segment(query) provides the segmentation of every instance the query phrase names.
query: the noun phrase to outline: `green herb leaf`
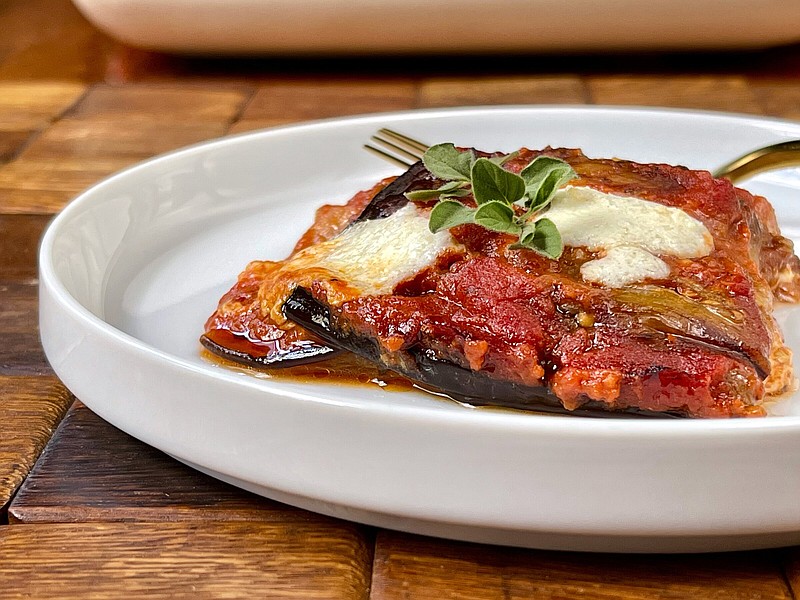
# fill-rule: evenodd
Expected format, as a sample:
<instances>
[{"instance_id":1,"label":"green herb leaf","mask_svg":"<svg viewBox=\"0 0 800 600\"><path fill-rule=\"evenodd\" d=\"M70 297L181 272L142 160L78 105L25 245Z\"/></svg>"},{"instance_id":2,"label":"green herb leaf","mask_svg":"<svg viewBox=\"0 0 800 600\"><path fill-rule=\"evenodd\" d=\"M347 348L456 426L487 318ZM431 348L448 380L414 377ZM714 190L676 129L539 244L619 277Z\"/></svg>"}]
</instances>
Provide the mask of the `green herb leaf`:
<instances>
[{"instance_id":1,"label":"green herb leaf","mask_svg":"<svg viewBox=\"0 0 800 600\"><path fill-rule=\"evenodd\" d=\"M510 246L513 248L527 248L554 260L559 258L563 251L563 244L561 236L555 224L549 219L542 218L535 221L530 221L526 223L522 229L519 242Z\"/></svg>"},{"instance_id":2,"label":"green herb leaf","mask_svg":"<svg viewBox=\"0 0 800 600\"><path fill-rule=\"evenodd\" d=\"M423 156L423 162L425 166L432 174L440 179L451 181L451 180L469 182L471 168L475 158L474 154L471 150L462 152L455 148L454 144L450 143L432 145Z\"/></svg>"},{"instance_id":3,"label":"green herb leaf","mask_svg":"<svg viewBox=\"0 0 800 600\"><path fill-rule=\"evenodd\" d=\"M450 196L459 196L466 195L470 192L464 189L468 184L468 182L462 181L450 181L436 189L426 190L416 190L405 193L406 198L412 201L419 202L428 201L439 197L443 195Z\"/></svg>"},{"instance_id":4,"label":"green herb leaf","mask_svg":"<svg viewBox=\"0 0 800 600\"><path fill-rule=\"evenodd\" d=\"M517 157L519 155L519 151L515 151L509 154L502 154L494 157L490 157L487 159L496 164L501 166L510 160Z\"/></svg>"},{"instance_id":5,"label":"green herb leaf","mask_svg":"<svg viewBox=\"0 0 800 600\"><path fill-rule=\"evenodd\" d=\"M454 200L443 200L434 206L431 212L429 220L429 229L433 233L459 225L474 222L475 209L470 208L459 202Z\"/></svg>"},{"instance_id":6,"label":"green herb leaf","mask_svg":"<svg viewBox=\"0 0 800 600\"><path fill-rule=\"evenodd\" d=\"M506 204L511 204L522 197L525 193L525 181L519 176L504 169L485 158L478 158L472 166L471 175L473 192L476 202L480 205L493 200L502 202Z\"/></svg>"},{"instance_id":7,"label":"green herb leaf","mask_svg":"<svg viewBox=\"0 0 800 600\"><path fill-rule=\"evenodd\" d=\"M519 233L521 229L520 225L515 222L515 214L513 208L509 205L499 201L490 201L479 206L474 215L474 222L488 229L495 231L509 233Z\"/></svg>"},{"instance_id":8,"label":"green herb leaf","mask_svg":"<svg viewBox=\"0 0 800 600\"><path fill-rule=\"evenodd\" d=\"M552 197L558 189L569 181L578 176L569 164L559 159L540 155L522 170L520 174L525 183L525 194L528 199L525 204L529 214L542 209L551 201Z\"/></svg>"},{"instance_id":9,"label":"green herb leaf","mask_svg":"<svg viewBox=\"0 0 800 600\"><path fill-rule=\"evenodd\" d=\"M470 191L466 189L459 189L454 191L445 193L441 196L442 199L463 197L470 195Z\"/></svg>"}]
</instances>

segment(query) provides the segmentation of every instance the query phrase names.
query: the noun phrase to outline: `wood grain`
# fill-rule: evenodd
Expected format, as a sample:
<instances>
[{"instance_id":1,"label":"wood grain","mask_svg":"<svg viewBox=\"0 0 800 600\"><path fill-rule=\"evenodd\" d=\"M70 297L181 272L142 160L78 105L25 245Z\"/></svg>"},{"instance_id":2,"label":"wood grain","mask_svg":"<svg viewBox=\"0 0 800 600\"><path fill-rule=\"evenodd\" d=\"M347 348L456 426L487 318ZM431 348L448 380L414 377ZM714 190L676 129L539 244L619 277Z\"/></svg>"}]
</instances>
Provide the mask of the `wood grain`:
<instances>
[{"instance_id":1,"label":"wood grain","mask_svg":"<svg viewBox=\"0 0 800 600\"><path fill-rule=\"evenodd\" d=\"M280 598L348 600L364 600L368 595L371 551L363 537L353 527L332 536L313 524L296 523L290 528L261 523L208 523L138 524L55 524L0 527L0 588L5 599L35 598L39 600L60 599L104 600L147 598L226 598Z\"/></svg>"},{"instance_id":2,"label":"wood grain","mask_svg":"<svg viewBox=\"0 0 800 600\"><path fill-rule=\"evenodd\" d=\"M264 124L274 125L305 120L363 113L409 109L415 107L416 89L411 80L336 80L326 79L310 80L306 79L297 81L276 81L260 87L242 113L241 121L254 121Z\"/></svg>"},{"instance_id":3,"label":"wood grain","mask_svg":"<svg viewBox=\"0 0 800 600\"><path fill-rule=\"evenodd\" d=\"M4 25L3 34L0 38L0 49L8 60L29 48L47 40L60 41L63 47L71 43L70 33L74 35L79 28L88 31L92 29L71 2L47 0L4 0L0 5L0 21Z\"/></svg>"},{"instance_id":4,"label":"wood grain","mask_svg":"<svg viewBox=\"0 0 800 600\"><path fill-rule=\"evenodd\" d=\"M169 84L98 85L94 87L69 115L74 119L106 120L117 123L121 120L126 123L142 121L169 123L170 127L177 125L212 123L219 125L225 125L234 120L255 90L250 86L203 85L188 83Z\"/></svg>"},{"instance_id":5,"label":"wood grain","mask_svg":"<svg viewBox=\"0 0 800 600\"><path fill-rule=\"evenodd\" d=\"M0 4L0 21L3 27L0 39L0 79L15 81L74 81L119 83L137 79L150 79L155 71L166 68L170 79L175 79L175 66L185 64L185 60L125 46L107 37L89 23L70 0L3 0Z\"/></svg>"},{"instance_id":6,"label":"wood grain","mask_svg":"<svg viewBox=\"0 0 800 600\"><path fill-rule=\"evenodd\" d=\"M0 376L0 507L5 507L16 490L26 477L72 400L71 396L59 381L51 377L16 377Z\"/></svg>"},{"instance_id":7,"label":"wood grain","mask_svg":"<svg viewBox=\"0 0 800 600\"><path fill-rule=\"evenodd\" d=\"M35 468L19 491L9 510L10 519L16 523L92 521L270 521L290 524L296 522L315 522L323 529L333 531L343 526L341 522L259 497L204 475L129 436L101 419L80 403L76 403L69 411Z\"/></svg>"},{"instance_id":8,"label":"wood grain","mask_svg":"<svg viewBox=\"0 0 800 600\"><path fill-rule=\"evenodd\" d=\"M84 81L91 82L104 80L108 58L116 44L89 24L72 3L61 0L5 0L7 5L0 17L3 23L3 36L7 51L5 59L0 64L0 79L13 80L66 81Z\"/></svg>"},{"instance_id":9,"label":"wood grain","mask_svg":"<svg viewBox=\"0 0 800 600\"><path fill-rule=\"evenodd\" d=\"M271 119L247 119L245 120L237 121L230 126L227 131L228 134L235 134L249 132L261 129L264 129L276 126L278 123Z\"/></svg>"},{"instance_id":10,"label":"wood grain","mask_svg":"<svg viewBox=\"0 0 800 600\"><path fill-rule=\"evenodd\" d=\"M0 168L0 214L48 214L56 212L77 194L109 174L158 154L223 135L253 90L246 88L226 89L204 88L193 85L136 85L132 86L96 86L70 112L69 116L54 123L25 147L16 159Z\"/></svg>"},{"instance_id":11,"label":"wood grain","mask_svg":"<svg viewBox=\"0 0 800 600\"><path fill-rule=\"evenodd\" d=\"M19 130L4 131L0 130L0 165L13 159L22 149L28 140L33 136L34 132L30 130L23 129Z\"/></svg>"},{"instance_id":12,"label":"wood grain","mask_svg":"<svg viewBox=\"0 0 800 600\"><path fill-rule=\"evenodd\" d=\"M773 116L797 120L800 119L800 81L792 80L777 81L771 80L756 80L751 83L751 87L756 98L762 107L765 114Z\"/></svg>"},{"instance_id":13,"label":"wood grain","mask_svg":"<svg viewBox=\"0 0 800 600\"><path fill-rule=\"evenodd\" d=\"M39 341L37 293L37 284L30 282L0 282L0 375L27 375L48 374L52 372L46 360Z\"/></svg>"},{"instance_id":14,"label":"wood grain","mask_svg":"<svg viewBox=\"0 0 800 600\"><path fill-rule=\"evenodd\" d=\"M762 109L746 79L740 76L712 76L698 75L691 76L591 76L587 80L590 101L595 104L660 106L681 108L715 110L761 114Z\"/></svg>"},{"instance_id":15,"label":"wood grain","mask_svg":"<svg viewBox=\"0 0 800 600\"><path fill-rule=\"evenodd\" d=\"M90 164L93 160L102 160L110 162L140 161L155 155L187 145L221 136L228 123L198 122L173 122L168 125L156 120L119 119L113 120L68 118L55 123L38 137L14 162L18 165L26 165L29 161L34 165L41 161L59 165L59 161L70 164L85 157Z\"/></svg>"},{"instance_id":16,"label":"wood grain","mask_svg":"<svg viewBox=\"0 0 800 600\"><path fill-rule=\"evenodd\" d=\"M65 82L0 82L0 131L5 130L19 131L40 129L46 126L67 110L80 99L87 89L85 85Z\"/></svg>"},{"instance_id":17,"label":"wood grain","mask_svg":"<svg viewBox=\"0 0 800 600\"><path fill-rule=\"evenodd\" d=\"M381 531L377 537L371 599L376 600L439 600L446 597L464 600L566 599L609 600L615 599L640 600L660 598L723 599L729 600L760 599L790 600L792 596L783 578L776 553L758 552L703 555L623 555L547 552L495 547L446 541Z\"/></svg>"},{"instance_id":18,"label":"wood grain","mask_svg":"<svg viewBox=\"0 0 800 600\"><path fill-rule=\"evenodd\" d=\"M90 186L106 176L132 164L134 160L129 157L120 156L106 157L66 157L18 159L0 168L0 214L28 214L51 215L57 212L70 200Z\"/></svg>"},{"instance_id":19,"label":"wood grain","mask_svg":"<svg viewBox=\"0 0 800 600\"><path fill-rule=\"evenodd\" d=\"M584 83L578 76L522 76L467 78L435 78L423 80L420 88L419 107L433 107L508 104L578 104L587 102L587 94Z\"/></svg>"},{"instance_id":20,"label":"wood grain","mask_svg":"<svg viewBox=\"0 0 800 600\"><path fill-rule=\"evenodd\" d=\"M37 258L38 244L44 229L51 219L46 216L0 215L0 282L18 282L31 283L37 278Z\"/></svg>"},{"instance_id":21,"label":"wood grain","mask_svg":"<svg viewBox=\"0 0 800 600\"><path fill-rule=\"evenodd\" d=\"M786 555L784 561L784 567L788 583L795 599L800 598L800 548L793 548L786 551Z\"/></svg>"},{"instance_id":22,"label":"wood grain","mask_svg":"<svg viewBox=\"0 0 800 600\"><path fill-rule=\"evenodd\" d=\"M106 80L108 62L117 43L95 29L86 29L80 24L69 24L63 35L70 38L70 43L66 46L60 36L50 37L9 55L0 66L0 79L12 81L29 79L42 80L63 80L88 83Z\"/></svg>"}]
</instances>

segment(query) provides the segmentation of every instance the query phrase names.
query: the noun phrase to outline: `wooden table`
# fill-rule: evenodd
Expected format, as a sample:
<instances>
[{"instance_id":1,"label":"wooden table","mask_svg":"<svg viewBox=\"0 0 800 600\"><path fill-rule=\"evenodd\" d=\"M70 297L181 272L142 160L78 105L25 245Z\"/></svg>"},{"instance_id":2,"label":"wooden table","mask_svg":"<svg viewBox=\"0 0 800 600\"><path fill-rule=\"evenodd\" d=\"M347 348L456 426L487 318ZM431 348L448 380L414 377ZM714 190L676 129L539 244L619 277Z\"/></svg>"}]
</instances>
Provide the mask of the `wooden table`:
<instances>
[{"instance_id":1,"label":"wooden table","mask_svg":"<svg viewBox=\"0 0 800 600\"><path fill-rule=\"evenodd\" d=\"M107 174L161 152L221 135L307 119L365 112L465 104L540 103L668 105L800 118L800 47L736 54L537 58L531 57L208 60L170 57L123 47L91 28L66 0L8 0L0 3L0 598L253 598L272 597L357 599L478 598L792 598L800 594L800 551L793 549L697 556L619 556L534 551L451 542L373 528L320 516L254 496L195 472L103 422L72 396L51 372L38 342L36 246L45 224L71 197Z\"/></svg>"}]
</instances>

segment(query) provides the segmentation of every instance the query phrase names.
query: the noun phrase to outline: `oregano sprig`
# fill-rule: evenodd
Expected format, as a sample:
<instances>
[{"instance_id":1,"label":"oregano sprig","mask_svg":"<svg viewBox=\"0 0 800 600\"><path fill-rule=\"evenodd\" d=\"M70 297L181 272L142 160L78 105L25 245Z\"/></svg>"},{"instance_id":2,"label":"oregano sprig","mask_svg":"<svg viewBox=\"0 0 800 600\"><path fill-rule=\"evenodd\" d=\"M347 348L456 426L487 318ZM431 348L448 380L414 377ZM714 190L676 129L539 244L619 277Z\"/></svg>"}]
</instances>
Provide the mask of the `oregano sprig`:
<instances>
[{"instance_id":1,"label":"oregano sprig","mask_svg":"<svg viewBox=\"0 0 800 600\"><path fill-rule=\"evenodd\" d=\"M517 174L503 168L503 164L518 154L487 158L477 158L472 150L459 151L451 142L430 147L423 156L423 163L430 172L445 183L437 189L412 191L405 194L411 201L428 201L438 198L438 202L432 209L429 220L429 228L433 233L467 223L474 223L491 230L519 236L511 248L527 248L553 259L559 258L563 250L561 237L554 223L546 218L536 216L548 207L556 191L577 176L569 164L556 158L545 156L536 157ZM478 207L472 208L454 199L471 193Z\"/></svg>"}]
</instances>

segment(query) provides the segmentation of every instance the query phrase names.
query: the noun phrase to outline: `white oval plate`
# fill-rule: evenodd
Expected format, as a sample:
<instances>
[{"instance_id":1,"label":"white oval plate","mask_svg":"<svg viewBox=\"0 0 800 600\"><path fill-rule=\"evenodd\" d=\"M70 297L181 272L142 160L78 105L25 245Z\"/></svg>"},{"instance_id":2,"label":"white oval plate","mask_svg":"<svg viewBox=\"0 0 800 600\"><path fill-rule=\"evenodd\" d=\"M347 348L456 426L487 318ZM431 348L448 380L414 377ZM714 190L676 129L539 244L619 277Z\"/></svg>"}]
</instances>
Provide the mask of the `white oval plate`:
<instances>
[{"instance_id":1,"label":"white oval plate","mask_svg":"<svg viewBox=\"0 0 800 600\"><path fill-rule=\"evenodd\" d=\"M67 386L96 413L130 434L211 475L260 494L326 514L402 530L477 541L559 549L617 551L694 551L759 547L800 542L800 402L796 396L775 405L772 417L752 420L662 420L592 419L469 409L417 392L386 392L376 387L280 382L238 372L204 361L197 341L206 319L248 260L284 258L323 202L345 202L353 193L398 170L360 149L377 127L389 126L428 142L447 141L494 150L550 146L582 147L587 154L710 168L754 147L800 136L800 124L712 113L602 108L506 107L406 112L327 121L221 139L151 160L103 181L80 196L55 219L42 241L40 323L46 356ZM796 210L800 181L791 170L753 180L748 187L771 198L786 234L799 238L800 219ZM800 310L780 309L789 344L800 350Z\"/></svg>"}]
</instances>

